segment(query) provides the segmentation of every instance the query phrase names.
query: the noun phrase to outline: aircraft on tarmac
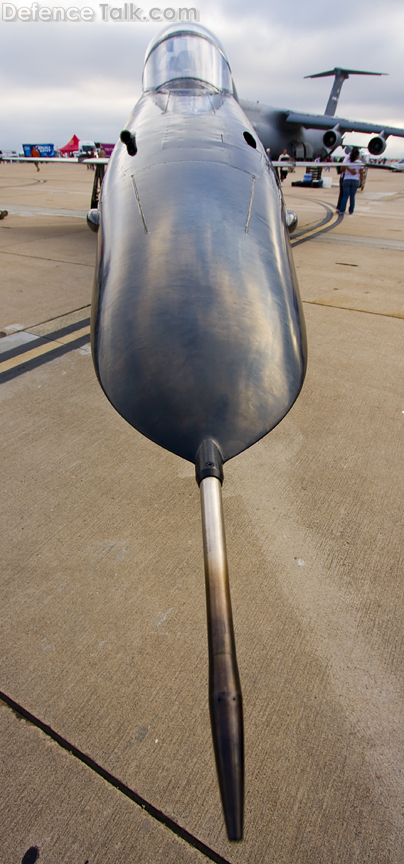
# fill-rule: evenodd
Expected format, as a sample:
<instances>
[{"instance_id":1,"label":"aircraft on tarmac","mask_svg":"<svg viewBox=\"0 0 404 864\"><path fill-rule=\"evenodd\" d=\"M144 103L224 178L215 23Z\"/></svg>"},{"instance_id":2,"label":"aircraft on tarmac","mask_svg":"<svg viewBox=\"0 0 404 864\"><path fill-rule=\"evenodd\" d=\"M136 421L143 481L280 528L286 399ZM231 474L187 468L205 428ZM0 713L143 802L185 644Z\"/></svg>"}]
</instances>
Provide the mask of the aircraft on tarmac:
<instances>
[{"instance_id":1,"label":"aircraft on tarmac","mask_svg":"<svg viewBox=\"0 0 404 864\"><path fill-rule=\"evenodd\" d=\"M369 153L373 156L380 156L385 151L387 138L391 136L404 137L404 129L379 124L348 120L335 116L342 85L351 75L381 75L386 74L346 69L337 67L332 70L307 76L306 78L334 76L334 81L324 114L317 115L275 108L248 101L240 100L240 104L256 131L265 148L269 148L276 157L285 148L295 161L300 161L305 159L326 158L339 146L343 145L343 135L347 132L355 132L376 135L368 143Z\"/></svg>"}]
</instances>

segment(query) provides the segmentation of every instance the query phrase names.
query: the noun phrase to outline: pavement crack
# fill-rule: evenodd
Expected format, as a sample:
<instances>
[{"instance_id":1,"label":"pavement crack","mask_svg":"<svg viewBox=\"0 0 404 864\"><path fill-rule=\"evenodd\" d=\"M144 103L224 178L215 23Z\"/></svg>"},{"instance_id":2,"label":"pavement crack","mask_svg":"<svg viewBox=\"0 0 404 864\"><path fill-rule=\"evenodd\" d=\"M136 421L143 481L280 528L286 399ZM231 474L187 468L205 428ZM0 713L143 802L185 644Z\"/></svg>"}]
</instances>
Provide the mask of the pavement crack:
<instances>
[{"instance_id":1,"label":"pavement crack","mask_svg":"<svg viewBox=\"0 0 404 864\"><path fill-rule=\"evenodd\" d=\"M28 258L36 260L42 260L51 261L55 263L71 264L79 266L91 267L89 268L94 269L94 263L91 264L87 264L83 262L69 261L61 259L56 259L45 257L46 256L29 255L19 252L13 252L1 249L0 254L12 255L16 257L21 257Z\"/></svg>"},{"instance_id":2,"label":"pavement crack","mask_svg":"<svg viewBox=\"0 0 404 864\"><path fill-rule=\"evenodd\" d=\"M121 781L106 769L50 727L16 702L4 692L0 691L0 700L11 709L18 719L22 718L38 728L61 747L103 779L144 810L153 818L183 840L189 845L203 854L207 859L219 864L232 864L229 861L209 847L192 834Z\"/></svg>"},{"instance_id":3,"label":"pavement crack","mask_svg":"<svg viewBox=\"0 0 404 864\"><path fill-rule=\"evenodd\" d=\"M353 312L370 315L375 315L381 317L391 318L396 319L404 319L404 314L398 314L397 315L380 312L364 309L359 309L355 307L342 306L342 305L324 303L317 301L302 300L303 304L312 305L316 305L331 309L340 309Z\"/></svg>"}]
</instances>

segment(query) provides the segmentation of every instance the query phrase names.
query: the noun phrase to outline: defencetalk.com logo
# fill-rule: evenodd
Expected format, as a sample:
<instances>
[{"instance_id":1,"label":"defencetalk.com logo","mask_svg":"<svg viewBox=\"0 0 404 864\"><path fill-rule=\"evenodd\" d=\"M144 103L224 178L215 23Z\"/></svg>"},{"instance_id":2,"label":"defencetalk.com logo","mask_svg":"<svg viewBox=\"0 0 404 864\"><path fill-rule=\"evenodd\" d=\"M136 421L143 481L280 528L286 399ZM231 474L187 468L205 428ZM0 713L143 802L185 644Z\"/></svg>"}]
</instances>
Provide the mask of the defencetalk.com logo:
<instances>
[{"instance_id":1,"label":"defencetalk.com logo","mask_svg":"<svg viewBox=\"0 0 404 864\"><path fill-rule=\"evenodd\" d=\"M168 7L163 9L156 7L147 10L137 7L135 3L125 3L120 6L112 6L106 3L100 3L97 9L87 6L81 7L73 6L67 7L57 6L53 7L41 6L36 1L30 6L18 7L12 3L2 3L2 20L6 22L76 22L107 21L141 23L146 22L166 23L185 22L200 22L199 10L195 8L178 8Z\"/></svg>"}]
</instances>

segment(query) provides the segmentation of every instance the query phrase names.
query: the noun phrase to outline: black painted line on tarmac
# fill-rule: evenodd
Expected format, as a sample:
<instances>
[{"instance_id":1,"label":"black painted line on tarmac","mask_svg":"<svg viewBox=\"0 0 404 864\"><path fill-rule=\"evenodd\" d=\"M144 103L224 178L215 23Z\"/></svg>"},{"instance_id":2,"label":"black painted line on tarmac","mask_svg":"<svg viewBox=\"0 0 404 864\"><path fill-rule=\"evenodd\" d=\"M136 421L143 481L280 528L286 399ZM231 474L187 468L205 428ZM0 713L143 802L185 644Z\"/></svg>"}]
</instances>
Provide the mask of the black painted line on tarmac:
<instances>
[{"instance_id":1,"label":"black painted line on tarmac","mask_svg":"<svg viewBox=\"0 0 404 864\"><path fill-rule=\"evenodd\" d=\"M20 355L22 356L26 353L34 348L47 344L50 341L56 341L61 338L85 327L90 325L90 318L88 317L78 322L64 327L43 336L37 336L36 339L22 344L2 353L0 360L0 374L1 372L1 364L5 361ZM30 332L28 329L22 332Z\"/></svg>"},{"instance_id":2,"label":"black painted line on tarmac","mask_svg":"<svg viewBox=\"0 0 404 864\"><path fill-rule=\"evenodd\" d=\"M15 712L43 732L61 747L88 767L95 773L140 807L153 818L202 854L216 864L230 864L230 862L217 853L137 793L96 762L89 756L69 742L49 726L29 712L8 696L0 691L0 699Z\"/></svg>"},{"instance_id":3,"label":"black painted line on tarmac","mask_svg":"<svg viewBox=\"0 0 404 864\"><path fill-rule=\"evenodd\" d=\"M331 207L323 202L313 199L307 198L303 200L308 200L312 203L318 204L326 210L326 213L324 217L313 225L311 228L302 228L296 232L294 232L294 236L292 242L292 246L294 240L298 240L301 236L305 235L309 232L317 230L323 226L329 223L333 216L335 212Z\"/></svg>"},{"instance_id":4,"label":"black painted line on tarmac","mask_svg":"<svg viewBox=\"0 0 404 864\"><path fill-rule=\"evenodd\" d=\"M85 318L80 321L70 325L67 325L63 328L54 331L41 337L47 340L56 341L61 338L85 327L90 325L90 317Z\"/></svg>"},{"instance_id":5,"label":"black painted line on tarmac","mask_svg":"<svg viewBox=\"0 0 404 864\"><path fill-rule=\"evenodd\" d=\"M0 189L7 188L18 189L40 184L44 184L49 181L46 179L39 179L41 180L36 180L29 182L24 182L5 185L0 184ZM0 160L0 165L6 162L5 158Z\"/></svg>"},{"instance_id":6,"label":"black painted line on tarmac","mask_svg":"<svg viewBox=\"0 0 404 864\"><path fill-rule=\"evenodd\" d=\"M24 362L22 353L21 358L21 364L11 369L1 372L1 362L0 365L0 384L13 379L24 373L39 367L54 359L58 358L71 351L84 346L90 342L90 334L88 333L71 342L58 345L53 349L44 354ZM36 346L48 344L50 340L44 339L38 339L35 343L27 343L32 351L33 344Z\"/></svg>"},{"instance_id":7,"label":"black painted line on tarmac","mask_svg":"<svg viewBox=\"0 0 404 864\"><path fill-rule=\"evenodd\" d=\"M292 248L330 231L334 229L343 219L343 215L339 214L335 221L329 224L335 214L331 210L331 215L316 226L305 232L301 239L297 238L291 241Z\"/></svg>"}]
</instances>

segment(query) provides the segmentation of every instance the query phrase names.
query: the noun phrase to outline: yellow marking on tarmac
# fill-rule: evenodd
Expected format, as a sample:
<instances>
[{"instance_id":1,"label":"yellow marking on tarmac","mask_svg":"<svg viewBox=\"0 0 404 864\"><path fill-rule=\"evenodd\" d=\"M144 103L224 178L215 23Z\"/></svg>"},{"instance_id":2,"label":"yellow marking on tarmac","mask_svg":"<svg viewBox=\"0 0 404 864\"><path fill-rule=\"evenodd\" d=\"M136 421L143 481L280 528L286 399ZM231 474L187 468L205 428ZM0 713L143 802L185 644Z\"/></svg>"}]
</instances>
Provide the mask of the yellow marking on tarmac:
<instances>
[{"instance_id":1,"label":"yellow marking on tarmac","mask_svg":"<svg viewBox=\"0 0 404 864\"><path fill-rule=\"evenodd\" d=\"M308 239L315 236L316 234L321 233L326 229L327 230L334 227L339 218L339 214L334 214L330 221L326 223L308 230L294 239L299 242L304 239ZM293 246L293 239L292 244Z\"/></svg>"},{"instance_id":2,"label":"yellow marking on tarmac","mask_svg":"<svg viewBox=\"0 0 404 864\"><path fill-rule=\"evenodd\" d=\"M90 324L84 327L71 333L61 337L54 342L61 343L66 344L84 336L90 334Z\"/></svg>"},{"instance_id":3,"label":"yellow marking on tarmac","mask_svg":"<svg viewBox=\"0 0 404 864\"><path fill-rule=\"evenodd\" d=\"M0 373L10 370L24 363L24 364L40 356L55 350L62 344L67 344L90 333L90 327L88 324L87 326L64 336L59 338L61 339L49 341L48 344L43 344L2 362L0 362Z\"/></svg>"}]
</instances>

